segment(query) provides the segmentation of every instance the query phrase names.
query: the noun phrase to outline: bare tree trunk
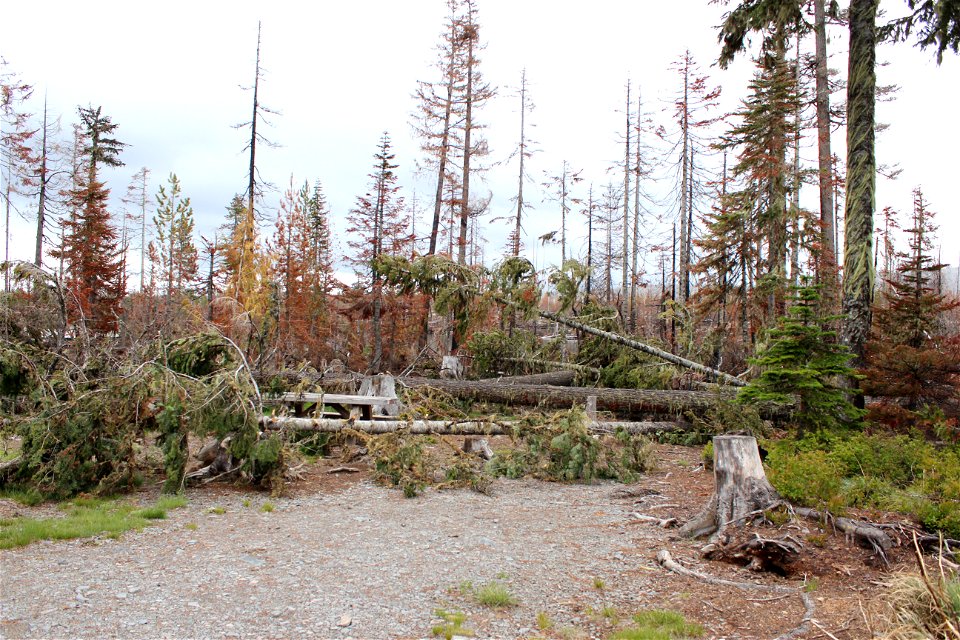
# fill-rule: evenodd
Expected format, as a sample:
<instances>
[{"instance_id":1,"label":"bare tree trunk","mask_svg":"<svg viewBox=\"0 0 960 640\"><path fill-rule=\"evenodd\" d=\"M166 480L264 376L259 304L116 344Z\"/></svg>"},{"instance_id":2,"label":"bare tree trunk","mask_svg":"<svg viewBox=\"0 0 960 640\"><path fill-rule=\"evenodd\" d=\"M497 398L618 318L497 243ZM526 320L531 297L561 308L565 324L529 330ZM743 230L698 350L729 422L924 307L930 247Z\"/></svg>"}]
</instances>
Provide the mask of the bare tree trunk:
<instances>
[{"instance_id":1,"label":"bare tree trunk","mask_svg":"<svg viewBox=\"0 0 960 640\"><path fill-rule=\"evenodd\" d=\"M688 50L684 70L684 101L682 118L681 181L680 222L680 245L679 302L686 303L686 293L689 289L689 254L686 247L686 241L688 237L688 230L687 211L689 206L688 199L688 186L690 178L688 172L689 164L689 52Z\"/></svg>"},{"instance_id":2,"label":"bare tree trunk","mask_svg":"<svg viewBox=\"0 0 960 640\"><path fill-rule=\"evenodd\" d=\"M371 434L383 434L403 430L411 434L464 435L508 435L513 433L512 425L496 422L473 421L459 422L455 421L427 420L400 421L394 420L355 420L262 416L259 423L267 430L292 430L336 433L346 430L358 431ZM612 433L618 430L622 430L632 434L647 434L682 431L686 428L675 422L599 422L588 426L588 430L594 433Z\"/></svg>"},{"instance_id":3,"label":"bare tree trunk","mask_svg":"<svg viewBox=\"0 0 960 640\"><path fill-rule=\"evenodd\" d=\"M473 125L472 116L473 104L474 48L475 44L474 39L476 31L471 26L470 32L467 36L467 59L466 63L467 73L465 96L464 144L463 152L461 206L459 218L458 257L458 264L466 265L466 252L468 229L470 213L469 203L470 191L470 162L472 153L471 140Z\"/></svg>"},{"instance_id":4,"label":"bare tree trunk","mask_svg":"<svg viewBox=\"0 0 960 640\"><path fill-rule=\"evenodd\" d=\"M636 132L634 166L634 207L631 260L630 298L629 307L629 329L631 333L635 333L637 329L637 317L638 269L640 210L640 195L641 157L640 124L642 103L638 89L636 120Z\"/></svg>"},{"instance_id":5,"label":"bare tree trunk","mask_svg":"<svg viewBox=\"0 0 960 640\"><path fill-rule=\"evenodd\" d=\"M794 288L799 284L799 259L801 234L800 203L801 172L800 167L800 148L802 124L801 119L801 106L798 99L794 115L796 130L794 135L793 172L793 187L791 197L791 221L792 227L790 252L791 276L791 283ZM796 92L800 93L801 76L800 69L801 62L800 53L800 36L796 40L795 76Z\"/></svg>"},{"instance_id":6,"label":"bare tree trunk","mask_svg":"<svg viewBox=\"0 0 960 640\"><path fill-rule=\"evenodd\" d=\"M745 386L745 382L729 374L659 349L650 345L584 324L557 314L546 311L538 311L538 314L542 317L579 330L643 352L679 366L691 369L724 383L739 387Z\"/></svg>"},{"instance_id":7,"label":"bare tree trunk","mask_svg":"<svg viewBox=\"0 0 960 640\"><path fill-rule=\"evenodd\" d=\"M624 155L624 168L623 212L622 265L621 305L626 304L629 296L629 253L630 249L629 234L630 218L629 214L630 190L630 160L631 148L630 144L631 138L631 84L628 79L625 111L626 125Z\"/></svg>"},{"instance_id":8,"label":"bare tree trunk","mask_svg":"<svg viewBox=\"0 0 960 640\"><path fill-rule=\"evenodd\" d=\"M517 257L520 252L522 224L522 216L524 205L523 194L525 157L527 152L526 143L525 117L527 108L527 100L526 93L527 85L525 68L522 72L520 90L521 110L519 156L519 172L518 181L517 204L515 223L513 233L512 256Z\"/></svg>"},{"instance_id":9,"label":"bare tree trunk","mask_svg":"<svg viewBox=\"0 0 960 640\"><path fill-rule=\"evenodd\" d=\"M837 249L835 242L835 231L836 223L833 198L833 176L830 121L830 97L828 72L825 0L814 0L815 9L816 67L816 101L818 140L818 176L820 200L821 239L822 251L819 274L821 281L826 273L830 279L835 278ZM832 291L833 286L827 286L828 291Z\"/></svg>"},{"instance_id":10,"label":"bare tree trunk","mask_svg":"<svg viewBox=\"0 0 960 640\"><path fill-rule=\"evenodd\" d=\"M47 162L48 147L47 146L47 133L48 124L47 101L45 95L43 117L39 174L38 178L39 182L37 232L34 263L36 267L42 267L44 229L46 212L46 188L48 179Z\"/></svg>"}]
</instances>

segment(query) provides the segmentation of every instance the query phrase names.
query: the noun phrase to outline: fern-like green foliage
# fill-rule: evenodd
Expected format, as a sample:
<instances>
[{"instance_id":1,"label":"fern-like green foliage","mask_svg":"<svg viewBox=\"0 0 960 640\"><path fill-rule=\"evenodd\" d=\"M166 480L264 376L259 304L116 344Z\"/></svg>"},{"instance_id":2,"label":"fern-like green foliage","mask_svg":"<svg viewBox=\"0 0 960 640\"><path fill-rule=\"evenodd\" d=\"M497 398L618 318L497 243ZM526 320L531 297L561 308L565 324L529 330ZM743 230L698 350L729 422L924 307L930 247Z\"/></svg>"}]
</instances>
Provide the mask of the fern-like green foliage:
<instances>
[{"instance_id":1,"label":"fern-like green foliage","mask_svg":"<svg viewBox=\"0 0 960 640\"><path fill-rule=\"evenodd\" d=\"M806 281L797 288L789 313L780 319L777 326L768 332L767 346L750 362L761 369L761 374L740 391L737 399L743 403L770 404L791 408L791 421L801 432L811 430L830 430L853 425L862 418L863 412L852 405L840 383L841 379L855 374L849 364L851 356L846 348L837 342L835 333L826 328L831 319L821 316L819 310L819 288Z\"/></svg>"}]
</instances>

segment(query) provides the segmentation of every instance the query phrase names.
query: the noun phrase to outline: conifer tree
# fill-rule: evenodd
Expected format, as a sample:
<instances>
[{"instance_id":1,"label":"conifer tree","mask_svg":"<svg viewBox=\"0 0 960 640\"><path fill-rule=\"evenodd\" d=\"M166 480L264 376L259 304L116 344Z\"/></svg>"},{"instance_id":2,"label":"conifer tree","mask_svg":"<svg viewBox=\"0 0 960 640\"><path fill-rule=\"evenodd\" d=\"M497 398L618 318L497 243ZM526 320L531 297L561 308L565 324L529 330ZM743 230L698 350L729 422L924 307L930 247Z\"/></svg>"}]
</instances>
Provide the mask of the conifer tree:
<instances>
[{"instance_id":1,"label":"conifer tree","mask_svg":"<svg viewBox=\"0 0 960 640\"><path fill-rule=\"evenodd\" d=\"M0 196L4 209L4 291L10 291L9 255L10 237L10 216L12 204L12 196L22 192L24 188L30 185L31 176L30 167L33 163L30 141L36 132L29 124L30 114L23 110L23 106L33 93L33 87L19 80L15 74L5 71L6 62L0 58L0 176L3 186L0 190Z\"/></svg>"},{"instance_id":2,"label":"conifer tree","mask_svg":"<svg viewBox=\"0 0 960 640\"><path fill-rule=\"evenodd\" d=\"M198 269L198 253L193 238L194 226L193 211L189 197L182 197L180 181L175 173L171 173L168 179L169 190L161 184L156 198L157 206L153 220L155 229L156 241L154 253L157 261L158 272L166 284L166 294L168 298L184 293L186 288L194 283Z\"/></svg>"},{"instance_id":3,"label":"conifer tree","mask_svg":"<svg viewBox=\"0 0 960 640\"><path fill-rule=\"evenodd\" d=\"M746 403L772 403L791 408L791 420L801 433L812 431L831 430L855 424L862 416L862 412L851 405L844 388L837 383L854 373L850 366L851 354L836 338L835 333L827 329L830 319L820 316L819 287L811 284L805 276L792 302L788 314L779 320L777 327L769 330L767 344L751 362L761 370L761 374L738 393L738 401Z\"/></svg>"},{"instance_id":4,"label":"conifer tree","mask_svg":"<svg viewBox=\"0 0 960 640\"><path fill-rule=\"evenodd\" d=\"M375 158L374 170L369 176L371 180L370 189L365 195L357 198L356 206L349 212L347 232L352 239L347 243L356 252L349 260L355 267L365 293L370 292L372 346L369 368L373 373L379 373L383 364L383 332L384 298L383 281L376 265L377 259L384 255L398 255L410 244L408 215L404 208L403 199L398 194L397 176L394 171L399 165L393 164L394 158L388 133L383 132Z\"/></svg>"},{"instance_id":5,"label":"conifer tree","mask_svg":"<svg viewBox=\"0 0 960 640\"><path fill-rule=\"evenodd\" d=\"M758 234L757 239L765 243L766 263L763 272L763 282L768 300L768 314L772 317L783 309L787 251L787 176L789 172L786 156L788 141L796 133L797 123L793 116L798 106L795 78L781 51L766 61L758 62L758 69L750 86L751 94L737 113L741 123L732 128L728 135L728 145L736 145L740 154L733 170L734 177L743 180L746 185L744 195L748 195L753 224Z\"/></svg>"},{"instance_id":6,"label":"conifer tree","mask_svg":"<svg viewBox=\"0 0 960 640\"><path fill-rule=\"evenodd\" d=\"M111 221L107 205L110 191L99 178L100 169L105 166L114 167L122 166L119 156L125 144L112 137L117 127L102 111L102 107L82 107L78 109L80 117L79 158L81 169L75 174L75 186L69 193L72 215L63 221L63 243L54 255L62 258L65 265L72 319L85 321L90 330L101 333L115 331L125 288L123 265L117 230Z\"/></svg>"},{"instance_id":7,"label":"conifer tree","mask_svg":"<svg viewBox=\"0 0 960 640\"><path fill-rule=\"evenodd\" d=\"M945 336L943 320L945 312L957 307L960 302L948 299L937 286L940 273L946 265L935 262L932 255L937 228L933 222L934 216L919 187L914 192L914 204L910 227L906 229L909 251L898 253L899 261L896 270L888 279L877 308L871 338L867 345L866 377L863 386L866 393L876 396L907 399L906 408L916 411L923 403L941 402L955 396L960 383L960 345Z\"/></svg>"},{"instance_id":8,"label":"conifer tree","mask_svg":"<svg viewBox=\"0 0 960 640\"><path fill-rule=\"evenodd\" d=\"M268 298L266 286L269 261L260 246L255 218L248 208L246 198L236 194L227 208L226 237L223 248L224 295L235 301L238 307L255 319L261 319L268 306Z\"/></svg>"}]
</instances>

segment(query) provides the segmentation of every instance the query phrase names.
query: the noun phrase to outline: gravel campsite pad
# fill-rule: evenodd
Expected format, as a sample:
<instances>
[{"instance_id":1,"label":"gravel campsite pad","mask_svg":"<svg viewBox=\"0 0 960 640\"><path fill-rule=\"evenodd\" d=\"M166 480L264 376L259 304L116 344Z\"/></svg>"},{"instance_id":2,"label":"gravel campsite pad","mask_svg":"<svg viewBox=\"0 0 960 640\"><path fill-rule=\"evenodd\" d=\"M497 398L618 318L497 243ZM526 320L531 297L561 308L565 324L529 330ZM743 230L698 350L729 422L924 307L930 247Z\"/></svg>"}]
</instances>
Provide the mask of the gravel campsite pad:
<instances>
[{"instance_id":1,"label":"gravel campsite pad","mask_svg":"<svg viewBox=\"0 0 960 640\"><path fill-rule=\"evenodd\" d=\"M667 548L676 560L701 572L734 580L808 588L817 607L807 638L870 638L867 620L880 595L885 574L869 565L867 553L833 535L826 544L804 545L809 575L786 578L755 574L736 566L699 560L698 543L672 539L672 532L633 518L634 512L687 520L708 499L713 477L697 468L698 449L659 446L657 470L634 484L561 484L527 480L496 480L488 496L467 490L430 491L410 500L397 490L376 484L362 464L358 473L330 473L337 461L320 461L280 499L247 490L213 485L187 491L188 504L155 525L118 537L35 543L23 548L0 551L0 638L429 638L441 621L437 610L464 614L463 628L479 638L605 638L639 611L656 608L677 610L706 629L705 637L774 638L798 626L805 610L799 597L711 585L667 572L656 564L656 552ZM501 583L517 604L495 608L480 604L470 587ZM50 506L27 507L2 499L0 517L56 513ZM133 498L146 504L158 496L146 490ZM815 537L798 523L796 535Z\"/></svg>"}]
</instances>

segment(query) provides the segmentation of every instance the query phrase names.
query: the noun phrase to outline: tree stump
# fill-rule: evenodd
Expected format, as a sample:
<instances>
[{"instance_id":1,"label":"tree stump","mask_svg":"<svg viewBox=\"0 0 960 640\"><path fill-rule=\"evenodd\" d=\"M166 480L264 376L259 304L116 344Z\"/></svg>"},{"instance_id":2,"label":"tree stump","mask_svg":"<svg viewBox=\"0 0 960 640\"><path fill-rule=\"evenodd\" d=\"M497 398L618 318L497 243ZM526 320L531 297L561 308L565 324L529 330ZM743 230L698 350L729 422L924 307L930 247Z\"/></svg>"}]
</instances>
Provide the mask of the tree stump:
<instances>
[{"instance_id":1,"label":"tree stump","mask_svg":"<svg viewBox=\"0 0 960 640\"><path fill-rule=\"evenodd\" d=\"M728 526L732 524L742 525L764 511L782 503L782 499L766 478L760 457L756 439L748 436L725 436L713 437L714 456L715 492L701 512L679 530L682 536L693 537L711 535L711 541L719 540Z\"/></svg>"}]
</instances>

